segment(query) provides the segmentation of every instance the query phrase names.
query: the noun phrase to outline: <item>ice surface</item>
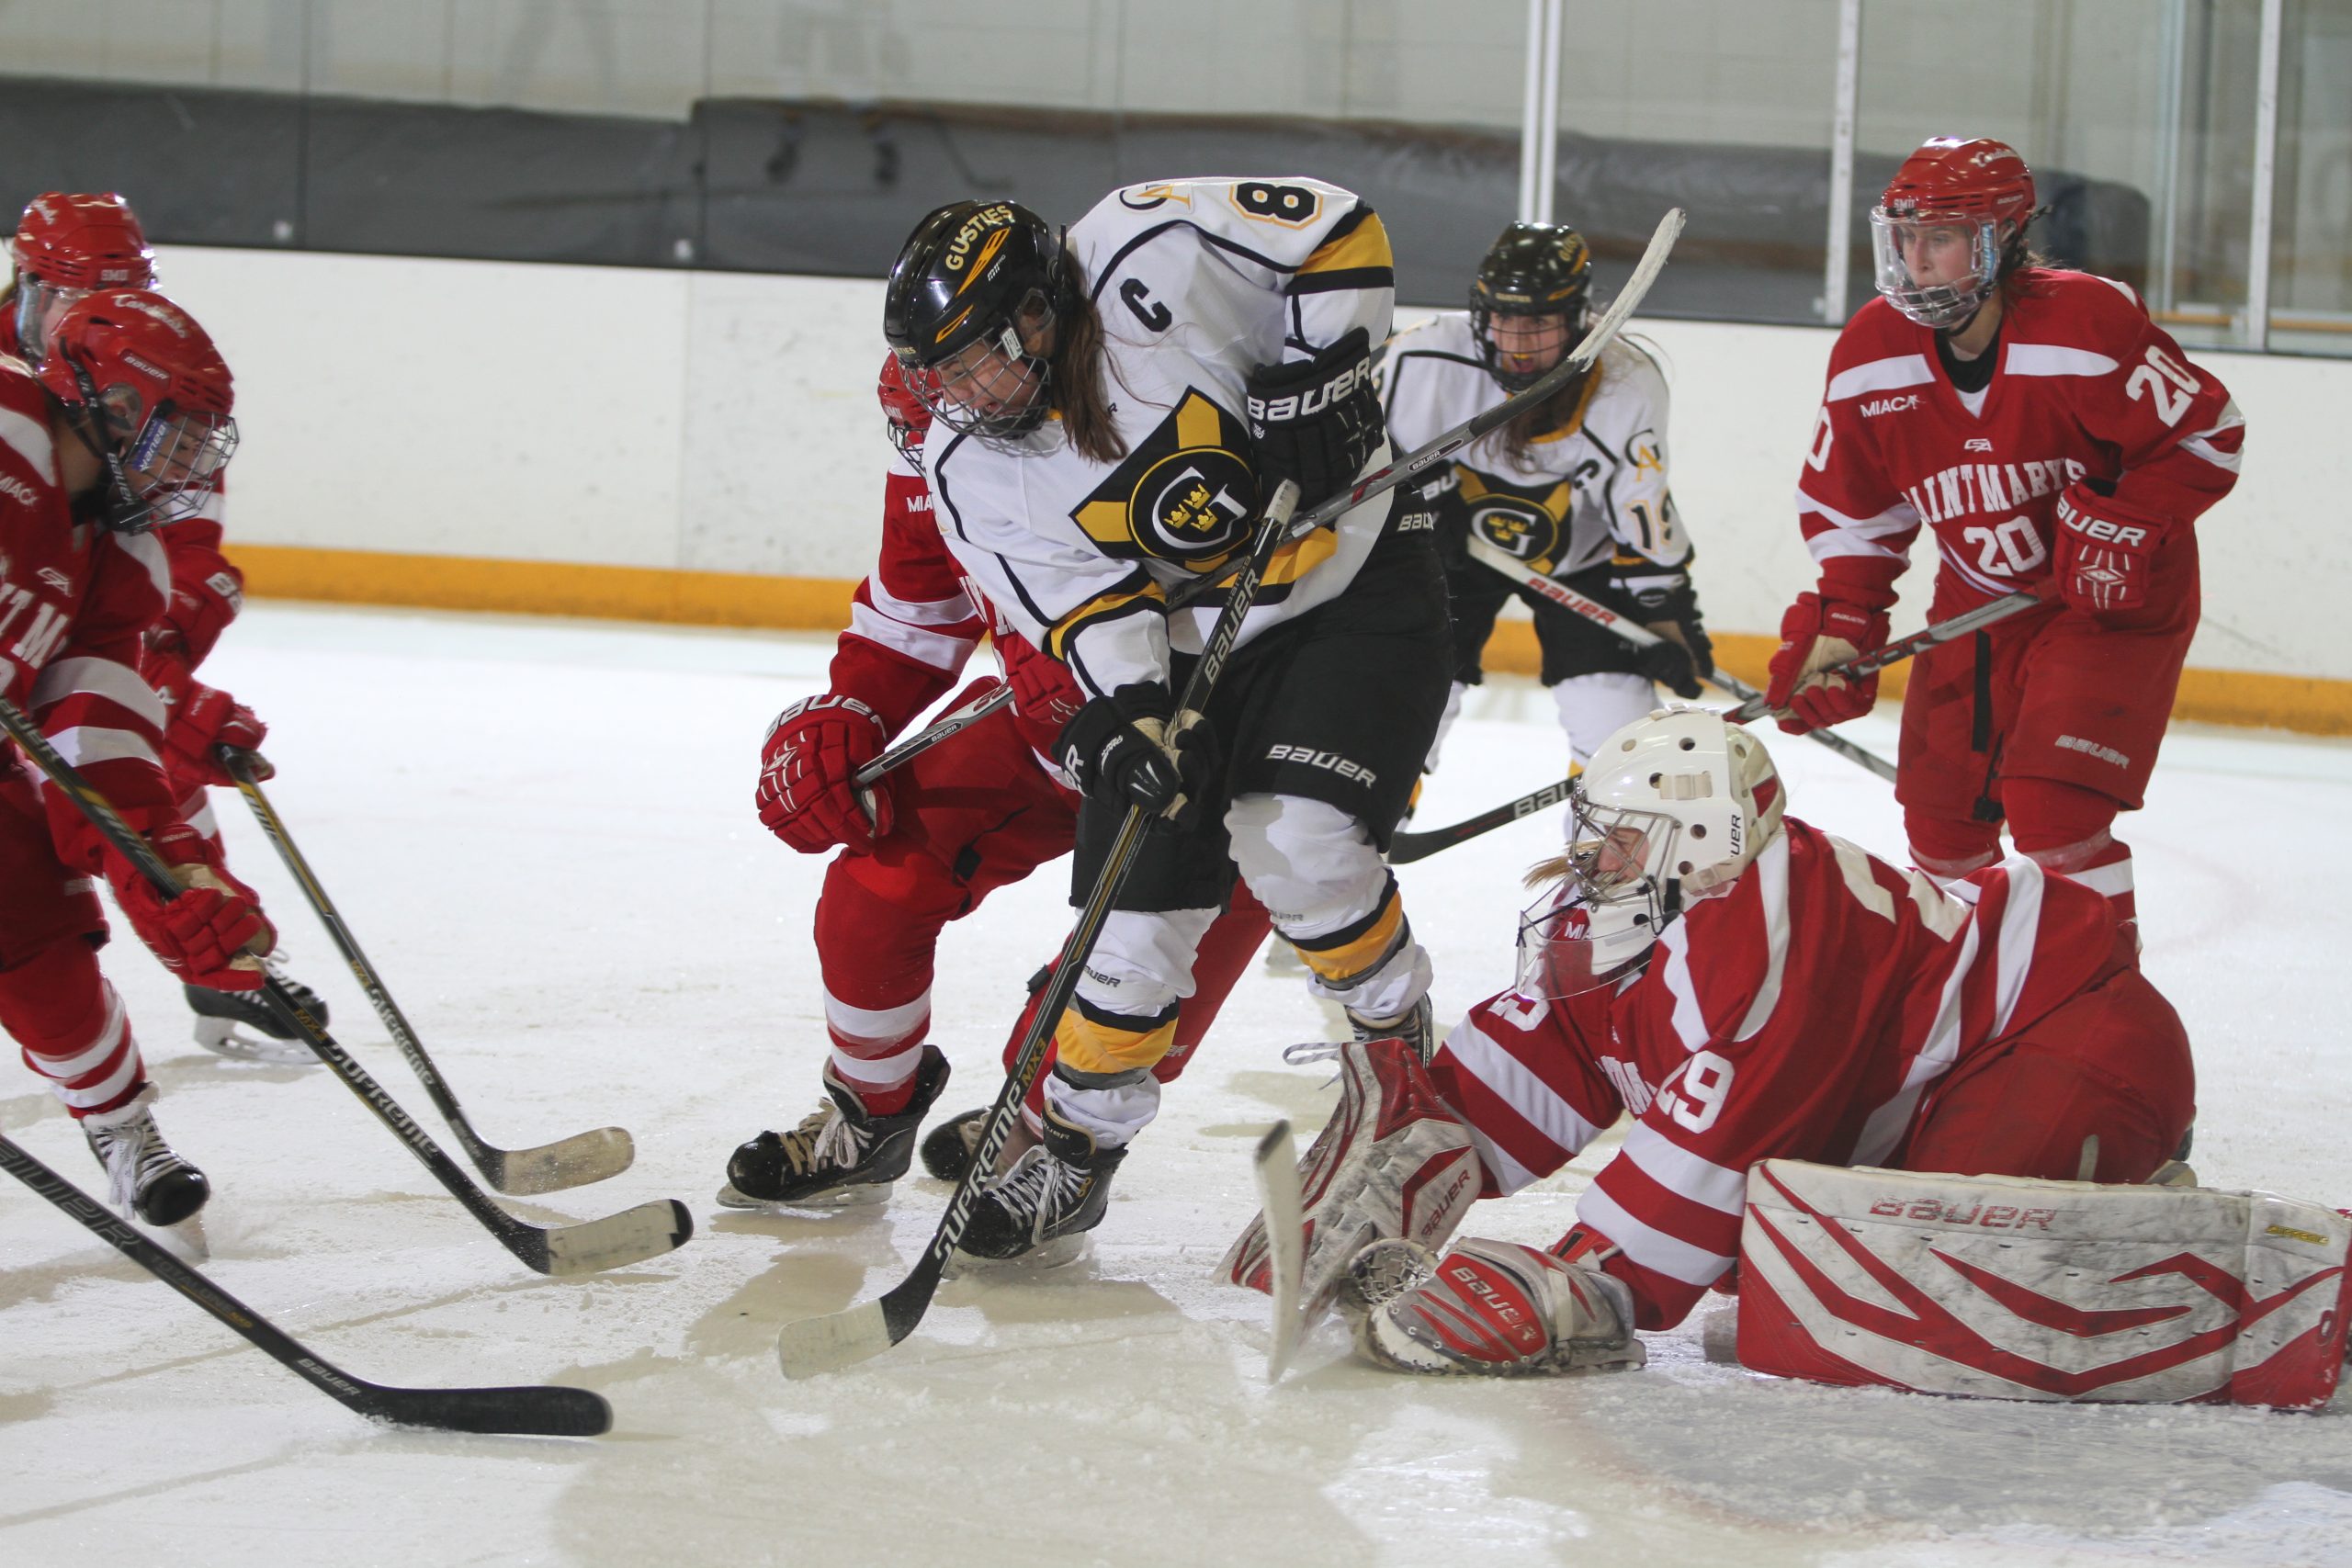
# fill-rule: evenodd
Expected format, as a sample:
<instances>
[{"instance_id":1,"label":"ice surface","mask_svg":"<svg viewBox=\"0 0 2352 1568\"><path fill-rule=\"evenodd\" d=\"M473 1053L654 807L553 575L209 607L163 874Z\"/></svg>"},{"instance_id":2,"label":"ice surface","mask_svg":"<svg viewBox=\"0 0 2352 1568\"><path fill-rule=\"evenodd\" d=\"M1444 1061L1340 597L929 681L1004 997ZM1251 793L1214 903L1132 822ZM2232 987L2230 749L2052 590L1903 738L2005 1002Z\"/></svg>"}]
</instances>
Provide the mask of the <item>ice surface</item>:
<instances>
[{"instance_id":1,"label":"ice surface","mask_svg":"<svg viewBox=\"0 0 2352 1568\"><path fill-rule=\"evenodd\" d=\"M0 1190L0 1563L2352 1563L2352 1426L2344 1399L2324 1415L1979 1404L1771 1382L1706 1359L1712 1309L1653 1344L1648 1371L1542 1383L1418 1382L1353 1365L1327 1325L1284 1386L1265 1387L1266 1302L1208 1278L1251 1205L1250 1143L1278 1114L1310 1134L1329 1106L1324 1071L1284 1067L1278 1048L1324 1031L1297 985L1253 973L1126 1167L1091 1260L1039 1279L951 1281L914 1339L860 1369L800 1384L777 1375L776 1326L884 1290L920 1252L946 1194L917 1179L890 1206L791 1221L721 1213L709 1201L731 1145L811 1106L822 1043L808 924L819 869L764 836L749 808L758 741L775 709L820 682L831 640L257 604L207 670L271 722L272 797L487 1138L518 1146L616 1122L636 1134L639 1166L605 1185L513 1204L535 1222L587 1218L659 1196L687 1199L703 1234L674 1256L587 1281L544 1280L521 1270L324 1072L222 1064L191 1046L175 987L127 939L107 954L164 1094L165 1130L213 1176L210 1273L320 1351L372 1380L423 1384L566 1381L607 1393L617 1430L595 1442L442 1437L371 1428L317 1394L12 1183ZM2352 1201L2352 1072L2344 1043L2352 749L2331 742L2177 731L2132 839L2152 974L2190 1021L2202 1072L2197 1165L2209 1181ZM1065 885L1057 867L950 930L942 954L935 1032L959 1067L947 1108L985 1101L1023 979L1058 940ZM1457 1012L1506 981L1518 874L1549 835L1531 821L1404 870L1408 908L1438 959L1440 1013ZM1564 760L1543 694L1504 679L1476 694L1421 809L1441 825L1542 783ZM333 1002L339 1036L436 1133L439 1123L232 792L216 799L238 869L263 890L305 977ZM1900 851L1887 788L1818 747L1774 737L1799 814L1877 849ZM17 1067L0 1126L80 1181L96 1174L62 1111ZM1546 1242L1565 1228L1589 1164L1474 1218L1482 1232ZM1853 733L1891 750L1886 717Z\"/></svg>"}]
</instances>

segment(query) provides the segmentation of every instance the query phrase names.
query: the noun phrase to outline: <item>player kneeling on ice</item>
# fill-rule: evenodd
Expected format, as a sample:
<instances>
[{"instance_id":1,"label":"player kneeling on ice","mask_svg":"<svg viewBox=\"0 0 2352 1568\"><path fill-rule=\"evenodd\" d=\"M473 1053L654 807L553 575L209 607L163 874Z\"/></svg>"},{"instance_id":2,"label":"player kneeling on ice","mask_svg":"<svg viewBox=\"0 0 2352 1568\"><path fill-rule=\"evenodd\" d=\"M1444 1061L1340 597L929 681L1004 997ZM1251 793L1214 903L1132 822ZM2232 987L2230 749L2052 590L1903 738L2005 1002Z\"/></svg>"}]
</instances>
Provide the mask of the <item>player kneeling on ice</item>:
<instances>
[{"instance_id":1,"label":"player kneeling on ice","mask_svg":"<svg viewBox=\"0 0 2352 1568\"><path fill-rule=\"evenodd\" d=\"M983 1257L1022 1256L1099 1224L1113 1173L1159 1107L1154 1067L1171 1049L1182 1000L1196 989L1200 945L1238 874L1312 971L1316 993L1343 1005L1362 1034L1429 1040L1429 967L1381 856L1438 726L1449 679L1443 577L1429 531L1400 527L1385 493L1276 550L1203 714L1174 708L1221 602L1170 615L1169 594L1247 558L1261 502L1289 479L1304 510L1342 493L1389 457L1370 360L1394 316L1393 259L1380 219L1354 194L1309 179L1147 182L1112 193L1065 234L1012 203L956 202L924 218L898 258L886 298L885 334L935 420L923 448L945 545L1014 629L1067 664L1084 703L1059 734L1057 759L1080 787L1073 901L1090 898L1130 810L1154 818L1055 1028L1040 1144L978 1190L960 1246Z\"/></svg>"},{"instance_id":2,"label":"player kneeling on ice","mask_svg":"<svg viewBox=\"0 0 2352 1568\"><path fill-rule=\"evenodd\" d=\"M1671 1328L1738 1262L1742 1358L1759 1370L1947 1392L2052 1398L2246 1397L2299 1404L2340 1357L2342 1266L2352 1226L2327 1210L2256 1196L2123 1184L2194 1179L2168 1160L2194 1108L2190 1049L2177 1015L2147 981L2107 898L2018 856L1941 888L1792 818L1762 739L1701 710L1667 710L1605 741L1573 796L1574 836L1521 921L1519 985L1473 1010L1425 1071L1380 1046L1351 1047L1341 1108L1302 1168L1308 1225L1303 1299L1343 1304L1364 1355L1397 1370L1509 1374L1640 1364L1635 1331ZM1475 1191L1500 1197L1560 1168L1623 1111L1634 1119L1623 1146L1578 1201L1577 1224L1551 1248L1444 1237ZM1227 1262L1237 1281L1263 1284L1263 1230L1253 1225Z\"/></svg>"},{"instance_id":3,"label":"player kneeling on ice","mask_svg":"<svg viewBox=\"0 0 2352 1568\"><path fill-rule=\"evenodd\" d=\"M0 688L170 865L184 892L164 901L58 789L42 786L12 745L0 748L0 1023L78 1121L108 1175L112 1201L152 1224L171 1224L196 1213L209 1195L205 1177L166 1145L148 1108L154 1097L119 998L99 970L96 953L107 931L94 886L104 876L127 920L173 974L187 983L244 992L259 988L274 933L252 892L225 873L215 843L184 820L160 760L166 708L139 674L141 637L163 615L171 582L164 549L152 530L191 511L235 443L231 373L201 328L169 301L147 290L112 289L87 294L45 324L47 351L38 371L0 357Z\"/></svg>"}]
</instances>

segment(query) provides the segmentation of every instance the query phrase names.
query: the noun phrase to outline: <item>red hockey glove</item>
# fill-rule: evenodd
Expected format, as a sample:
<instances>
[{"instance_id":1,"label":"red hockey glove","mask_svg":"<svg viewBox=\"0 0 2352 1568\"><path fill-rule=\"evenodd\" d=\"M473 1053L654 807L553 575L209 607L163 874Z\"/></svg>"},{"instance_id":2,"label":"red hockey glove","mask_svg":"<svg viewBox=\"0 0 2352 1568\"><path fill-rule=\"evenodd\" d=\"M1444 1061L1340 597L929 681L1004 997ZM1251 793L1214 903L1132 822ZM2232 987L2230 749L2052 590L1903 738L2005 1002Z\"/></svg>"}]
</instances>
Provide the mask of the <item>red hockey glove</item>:
<instances>
[{"instance_id":1,"label":"red hockey glove","mask_svg":"<svg viewBox=\"0 0 2352 1568\"><path fill-rule=\"evenodd\" d=\"M1084 696L1065 664L1042 653L1032 653L1029 657L1007 660L1007 679L1012 692L1012 705L1019 715L1057 732L1069 722L1084 705Z\"/></svg>"},{"instance_id":2,"label":"red hockey glove","mask_svg":"<svg viewBox=\"0 0 2352 1568\"><path fill-rule=\"evenodd\" d=\"M1884 647L1890 630L1887 614L1807 592L1783 615L1781 645L1770 662L1767 701L1773 709L1789 709L1792 716L1779 720L1781 729L1797 735L1867 715L1875 705L1879 680L1874 672L1857 681L1820 673L1826 668Z\"/></svg>"},{"instance_id":3,"label":"red hockey glove","mask_svg":"<svg viewBox=\"0 0 2352 1568\"><path fill-rule=\"evenodd\" d=\"M183 890L167 900L135 868L110 852L106 859L107 874L122 914L166 969L184 982L221 990L254 990L264 983L260 956L275 948L276 934L252 889L227 874L212 843L187 823L175 823L155 832L150 840Z\"/></svg>"},{"instance_id":4,"label":"red hockey glove","mask_svg":"<svg viewBox=\"0 0 2352 1568\"><path fill-rule=\"evenodd\" d=\"M164 740L166 767L176 787L190 783L232 786L236 782L220 761L217 749L223 746L249 752L256 749L266 735L266 728L251 709L219 689L198 684L172 708ZM274 777L274 769L256 755L254 769L257 778Z\"/></svg>"},{"instance_id":5,"label":"red hockey glove","mask_svg":"<svg viewBox=\"0 0 2352 1568\"><path fill-rule=\"evenodd\" d=\"M870 853L877 839L891 829L893 815L886 783L861 792L854 782L857 770L878 756L889 738L882 718L857 698L827 693L797 702L781 712L767 735L754 802L761 820L772 833L800 853L820 853L837 845Z\"/></svg>"},{"instance_id":6,"label":"red hockey glove","mask_svg":"<svg viewBox=\"0 0 2352 1568\"><path fill-rule=\"evenodd\" d=\"M2052 562L2062 599L2069 607L2088 612L2132 609L2144 604L2151 559L2171 520L2098 492L2080 479L2063 491L2057 502Z\"/></svg>"}]
</instances>

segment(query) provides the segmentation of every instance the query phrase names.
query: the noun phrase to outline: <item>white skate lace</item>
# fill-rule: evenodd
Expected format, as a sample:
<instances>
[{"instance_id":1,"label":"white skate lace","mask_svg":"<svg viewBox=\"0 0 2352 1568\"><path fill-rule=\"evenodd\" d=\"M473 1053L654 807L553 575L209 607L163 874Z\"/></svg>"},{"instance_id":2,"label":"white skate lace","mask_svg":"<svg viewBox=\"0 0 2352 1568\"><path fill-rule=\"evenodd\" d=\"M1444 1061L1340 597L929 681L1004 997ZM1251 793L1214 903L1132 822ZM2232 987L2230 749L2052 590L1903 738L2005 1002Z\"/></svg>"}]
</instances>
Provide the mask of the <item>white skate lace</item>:
<instances>
[{"instance_id":1,"label":"white skate lace","mask_svg":"<svg viewBox=\"0 0 2352 1568\"><path fill-rule=\"evenodd\" d=\"M1053 1156L1042 1145L1026 1151L995 1185L991 1193L1011 1213L1029 1212L1032 1242L1044 1241L1046 1226L1080 1195L1087 1178L1087 1173Z\"/></svg>"},{"instance_id":2,"label":"white skate lace","mask_svg":"<svg viewBox=\"0 0 2352 1568\"><path fill-rule=\"evenodd\" d=\"M1317 1062L1337 1059L1346 1043L1337 1042L1307 1042L1283 1047L1282 1054L1284 1063L1294 1066L1303 1066Z\"/></svg>"},{"instance_id":3,"label":"white skate lace","mask_svg":"<svg viewBox=\"0 0 2352 1568\"><path fill-rule=\"evenodd\" d=\"M865 1141L858 1127L841 1113L837 1106L830 1101L808 1116L791 1132L779 1138L786 1159L797 1175L807 1175L831 1162L844 1168L854 1168L863 1153Z\"/></svg>"},{"instance_id":4,"label":"white skate lace","mask_svg":"<svg viewBox=\"0 0 2352 1568\"><path fill-rule=\"evenodd\" d=\"M130 1122L91 1130L93 1140L107 1172L110 1196L117 1208L131 1209L141 1188L148 1181L173 1169L180 1161L164 1142L151 1114L141 1113Z\"/></svg>"}]
</instances>

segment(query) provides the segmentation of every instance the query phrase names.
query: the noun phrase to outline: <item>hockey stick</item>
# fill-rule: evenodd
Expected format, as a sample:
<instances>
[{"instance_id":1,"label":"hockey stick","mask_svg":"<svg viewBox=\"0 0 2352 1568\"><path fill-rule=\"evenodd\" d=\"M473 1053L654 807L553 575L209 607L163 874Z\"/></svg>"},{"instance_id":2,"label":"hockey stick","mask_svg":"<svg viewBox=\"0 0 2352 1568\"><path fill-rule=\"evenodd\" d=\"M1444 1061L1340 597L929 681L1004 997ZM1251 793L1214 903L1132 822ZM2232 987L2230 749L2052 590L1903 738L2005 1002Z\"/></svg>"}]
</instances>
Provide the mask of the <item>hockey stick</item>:
<instances>
[{"instance_id":1,"label":"hockey stick","mask_svg":"<svg viewBox=\"0 0 2352 1568\"><path fill-rule=\"evenodd\" d=\"M1001 683L943 716L917 734L901 739L856 772L853 781L863 790L909 761L978 723L1012 701L1011 685Z\"/></svg>"},{"instance_id":2,"label":"hockey stick","mask_svg":"<svg viewBox=\"0 0 2352 1568\"><path fill-rule=\"evenodd\" d=\"M281 980L265 974L260 994L278 1018L295 1031L459 1202L524 1264L540 1273L562 1276L593 1273L664 1254L684 1244L692 1235L692 1220L683 1202L659 1200L599 1220L548 1228L524 1223L496 1205L298 1001ZM74 769L14 703L0 697L0 725L162 897L177 897L182 889L151 845L126 824L107 801Z\"/></svg>"},{"instance_id":3,"label":"hockey stick","mask_svg":"<svg viewBox=\"0 0 2352 1568\"><path fill-rule=\"evenodd\" d=\"M1858 679L1871 675L1933 648L2052 602L2058 591L2054 577L2031 589L2014 592L1841 663L1827 667L1818 673ZM1771 710L1759 692L1723 716L1731 723L1747 724L1771 712L1777 716L1786 710Z\"/></svg>"},{"instance_id":4,"label":"hockey stick","mask_svg":"<svg viewBox=\"0 0 2352 1568\"><path fill-rule=\"evenodd\" d=\"M1860 676L1875 672L1934 647L2047 603L2055 590L2047 583L2037 590L2016 592L1889 644L1871 653L1830 668L1823 673ZM1561 780L1447 828L1422 833L1400 832L1393 836L1388 859L1391 865L1413 863L1567 799L1573 785ZM1770 713L1761 694L1752 693L1741 705L1723 714L1727 722L1745 724Z\"/></svg>"},{"instance_id":5,"label":"hockey stick","mask_svg":"<svg viewBox=\"0 0 2352 1568\"><path fill-rule=\"evenodd\" d=\"M1392 866L1420 860L1566 800L1573 787L1571 780L1562 780L1444 829L1417 833L1401 831L1393 835L1387 860Z\"/></svg>"},{"instance_id":6,"label":"hockey stick","mask_svg":"<svg viewBox=\"0 0 2352 1568\"><path fill-rule=\"evenodd\" d=\"M1534 592L1611 632L1638 649L1656 646L1666 639L1648 627L1520 561L1487 540L1473 536L1466 544L1471 558ZM1891 783L1895 777L1895 766L1870 751L1827 730L1812 730L1805 736ZM1719 670L1702 678L1739 700L1760 700L1760 693L1740 679Z\"/></svg>"},{"instance_id":7,"label":"hockey stick","mask_svg":"<svg viewBox=\"0 0 2352 1568\"><path fill-rule=\"evenodd\" d=\"M836 1370L870 1358L904 1339L926 1312L964 1228L978 1185L990 1174L1044 1053L1148 824L1143 810L1128 811L1092 893L1069 936L967 1168L922 1258L906 1279L876 1301L786 1325L778 1337L779 1362L788 1378ZM1228 656L1273 555L1291 537L1304 536L1367 500L1434 466L1544 400L1595 362L1646 293L1684 224L1685 213L1675 208L1663 216L1642 259L1610 309L1573 351L1534 384L1292 519L1296 490L1286 484L1270 500L1248 558L1231 582L1227 597L1178 709L1199 711ZM1212 591L1213 580L1203 577L1168 594L1170 611Z\"/></svg>"},{"instance_id":8,"label":"hockey stick","mask_svg":"<svg viewBox=\"0 0 2352 1568\"><path fill-rule=\"evenodd\" d=\"M1304 1237L1303 1202L1291 1124L1283 1119L1261 1139L1253 1154L1253 1178L1260 1195L1269 1254L1270 1291L1272 1300L1272 1337L1268 1355L1267 1379L1270 1384L1280 1382L1306 1327L1307 1314L1301 1310Z\"/></svg>"},{"instance_id":9,"label":"hockey stick","mask_svg":"<svg viewBox=\"0 0 2352 1568\"><path fill-rule=\"evenodd\" d=\"M1575 376L1589 368L1622 329L1655 281L1687 220L1683 209L1672 209L1662 217L1638 264L1608 310L1590 327L1576 349L1532 385L1361 479L1335 511L1328 501L1292 525L1291 537L1302 537L1348 509L1425 472L1552 395ZM862 788L1012 701L1010 686L1001 686L972 704L946 715L924 730L898 743L856 773L855 784ZM1186 608L1211 592L1232 586L1233 577L1213 572L1178 585L1167 594L1168 612Z\"/></svg>"},{"instance_id":10,"label":"hockey stick","mask_svg":"<svg viewBox=\"0 0 2352 1568\"><path fill-rule=\"evenodd\" d=\"M0 1135L0 1167L163 1281L325 1393L362 1416L399 1425L476 1433L593 1437L609 1430L612 1418L608 1403L593 1391L560 1386L434 1389L392 1388L353 1377L311 1352L194 1268L177 1259L5 1135Z\"/></svg>"},{"instance_id":11,"label":"hockey stick","mask_svg":"<svg viewBox=\"0 0 2352 1568\"><path fill-rule=\"evenodd\" d=\"M1128 807L1091 892L1072 927L1024 1032L1018 1053L947 1208L922 1259L907 1278L875 1302L786 1325L779 1333L778 1358L785 1375L797 1378L842 1368L877 1354L906 1338L925 1314L967 1223L978 1189L990 1176L1024 1100L1042 1066L1045 1051L1150 826L1151 812L1139 806ZM1298 494L1295 483L1284 480L1264 511L1248 558L1177 704L1178 714L1204 710L1259 592L1265 570L1287 536ZM1315 509L1329 518L1351 502L1342 494Z\"/></svg>"},{"instance_id":12,"label":"hockey stick","mask_svg":"<svg viewBox=\"0 0 2352 1568\"><path fill-rule=\"evenodd\" d=\"M257 754L222 746L218 753L267 837L300 886L394 1041L472 1163L497 1191L520 1196L542 1194L603 1180L628 1169L635 1156L631 1134L618 1127L605 1127L535 1148L504 1149L485 1142L477 1133L312 871L262 789L254 764Z\"/></svg>"}]
</instances>

